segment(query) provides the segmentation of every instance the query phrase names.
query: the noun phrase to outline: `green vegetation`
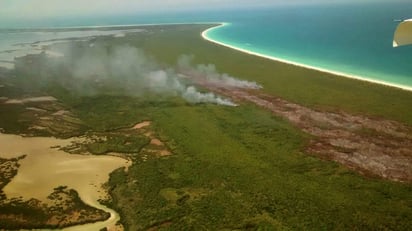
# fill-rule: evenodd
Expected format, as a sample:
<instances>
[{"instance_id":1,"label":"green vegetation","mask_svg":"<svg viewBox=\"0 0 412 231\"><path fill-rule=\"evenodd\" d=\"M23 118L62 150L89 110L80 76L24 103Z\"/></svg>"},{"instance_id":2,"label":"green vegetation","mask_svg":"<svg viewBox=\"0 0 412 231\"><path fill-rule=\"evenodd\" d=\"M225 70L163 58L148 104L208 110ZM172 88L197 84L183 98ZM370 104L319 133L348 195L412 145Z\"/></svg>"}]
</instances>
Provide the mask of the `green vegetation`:
<instances>
[{"instance_id":1,"label":"green vegetation","mask_svg":"<svg viewBox=\"0 0 412 231\"><path fill-rule=\"evenodd\" d=\"M88 151L99 154L114 150L134 153L133 164L127 171L120 169L112 173L108 185L113 199L110 206L120 213L122 224L129 230L146 230L150 228L177 230L406 230L412 227L412 185L364 177L335 163L317 159L304 151L310 137L283 119L253 105L243 104L238 107L229 107L205 104L191 105L177 97L159 97L155 95L129 96L113 91L104 91L89 95L77 95L64 86L48 84L39 87L42 91L54 96L85 124L85 134L107 136L105 140L97 140L87 146ZM180 54L195 54L197 63L215 63L219 70L234 76L259 82L263 85L266 92L298 103L330 110L342 110L395 119L412 125L412 93L342 78L253 57L203 41L198 34L208 26L202 25L150 27L148 33L132 34L122 38L102 37L93 42L109 47L118 44L126 44L141 47L165 66L174 65ZM149 156L143 160L142 146L148 141L140 136L122 136L113 131L131 126L146 119L152 121L152 127L174 154L167 157ZM64 73L54 76L53 72L47 72L53 77L65 78ZM24 70L20 70L22 76L28 75Z\"/></svg>"},{"instance_id":2,"label":"green vegetation","mask_svg":"<svg viewBox=\"0 0 412 231\"><path fill-rule=\"evenodd\" d=\"M25 156L24 155L17 158L7 159L0 158L0 170L1 168L0 175L0 201L1 201L7 198L6 197L2 189L6 186L17 173L17 172L19 165L18 161L25 158Z\"/></svg>"},{"instance_id":3,"label":"green vegetation","mask_svg":"<svg viewBox=\"0 0 412 231\"><path fill-rule=\"evenodd\" d=\"M27 130L29 125L28 121L23 120L19 119L24 111L24 107L21 105L5 105L0 102L0 131L7 131L11 133L20 133L25 130ZM13 86L7 85L3 85L8 82L4 79L0 78L0 84L4 86L1 89L1 97L14 97L18 95L22 95L25 93L22 90Z\"/></svg>"},{"instance_id":4,"label":"green vegetation","mask_svg":"<svg viewBox=\"0 0 412 231\"><path fill-rule=\"evenodd\" d=\"M87 133L88 140L79 142L69 146L61 148L65 151L74 154L83 153L89 153L99 155L111 153L134 154L140 153L145 146L149 145L150 139L145 136L140 134L136 134L136 131L128 129L130 131L124 131L97 133Z\"/></svg>"},{"instance_id":5,"label":"green vegetation","mask_svg":"<svg viewBox=\"0 0 412 231\"><path fill-rule=\"evenodd\" d=\"M410 92L370 83L336 76L329 74L294 66L281 63L250 55L211 43L201 38L200 33L211 26L205 25L195 25L191 26L182 26L166 28L160 33L153 33L135 41L126 41L141 47L158 60L169 65L175 65L179 55L192 53L195 57L194 63L214 63L219 71L227 73L238 78L256 81L264 87L263 91L307 106L330 110L342 110L397 120L412 125L412 93Z\"/></svg>"},{"instance_id":6,"label":"green vegetation","mask_svg":"<svg viewBox=\"0 0 412 231\"><path fill-rule=\"evenodd\" d=\"M109 135L107 140L99 140L86 144L86 147L89 152L95 154L104 154L109 152L132 153L139 153L143 147L149 143L149 140L145 137L140 136L136 135L125 136L121 135Z\"/></svg>"},{"instance_id":7,"label":"green vegetation","mask_svg":"<svg viewBox=\"0 0 412 231\"><path fill-rule=\"evenodd\" d=\"M411 186L374 179L367 179L333 163L319 160L301 152L305 144L306 136L280 119L249 105L233 108L205 105L192 106L182 105L177 107L161 110L152 115L158 130L172 139L170 143L177 144L172 157L165 159L153 158L130 167L127 173L119 170L112 174L110 182L114 199L113 206L121 213L122 221L131 231L166 225L172 230L187 229L269 229L303 229L307 230L354 229L366 230L385 229L405 230L411 226L412 207Z\"/></svg>"}]
</instances>

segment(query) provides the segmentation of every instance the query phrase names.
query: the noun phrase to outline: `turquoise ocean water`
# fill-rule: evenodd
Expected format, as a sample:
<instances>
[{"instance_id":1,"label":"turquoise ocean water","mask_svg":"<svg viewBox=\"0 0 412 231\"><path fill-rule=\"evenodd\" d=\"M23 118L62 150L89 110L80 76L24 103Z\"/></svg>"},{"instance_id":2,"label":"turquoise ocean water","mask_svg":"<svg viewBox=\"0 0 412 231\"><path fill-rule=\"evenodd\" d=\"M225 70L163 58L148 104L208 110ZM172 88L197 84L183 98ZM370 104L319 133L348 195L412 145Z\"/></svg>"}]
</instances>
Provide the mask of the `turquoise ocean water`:
<instances>
[{"instance_id":1,"label":"turquoise ocean water","mask_svg":"<svg viewBox=\"0 0 412 231\"><path fill-rule=\"evenodd\" d=\"M48 27L114 25L125 24L211 22L228 22L228 25L211 31L207 34L211 39L254 52L299 63L342 73L360 76L375 80L412 87L412 46L392 48L392 37L397 24L394 20L412 18L412 4L405 2L394 2L390 2L331 4L274 6L263 8L228 10L200 11L167 13L147 15L134 14L134 15L86 18L69 18L54 20L15 23L15 27ZM10 24L6 25L0 23L0 27L14 27Z\"/></svg>"},{"instance_id":2,"label":"turquoise ocean water","mask_svg":"<svg viewBox=\"0 0 412 231\"><path fill-rule=\"evenodd\" d=\"M325 5L279 7L272 9L261 10L257 18L253 13L244 15L240 20L212 31L208 33L208 37L250 51L332 71L369 78L375 80L412 87L412 46L392 48L393 33L398 23L394 19L412 18L412 4L402 3L394 4L382 3L380 4Z\"/></svg>"}]
</instances>

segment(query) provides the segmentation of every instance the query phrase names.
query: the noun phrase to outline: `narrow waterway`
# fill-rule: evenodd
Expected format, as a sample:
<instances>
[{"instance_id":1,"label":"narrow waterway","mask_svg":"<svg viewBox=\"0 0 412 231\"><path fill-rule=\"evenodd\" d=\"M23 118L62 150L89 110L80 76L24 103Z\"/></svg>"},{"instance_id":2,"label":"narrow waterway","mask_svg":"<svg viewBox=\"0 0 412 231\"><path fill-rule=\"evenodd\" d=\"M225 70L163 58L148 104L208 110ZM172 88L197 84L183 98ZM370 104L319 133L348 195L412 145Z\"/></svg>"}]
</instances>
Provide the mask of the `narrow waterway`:
<instances>
[{"instance_id":1,"label":"narrow waterway","mask_svg":"<svg viewBox=\"0 0 412 231\"><path fill-rule=\"evenodd\" d=\"M109 219L105 221L70 227L63 230L99 230L106 227L110 230L115 230L115 224L120 218L118 214L113 210L99 203L99 199L107 198L107 192L102 186L109 178L109 174L116 169L122 167L128 167L131 163L127 160L119 157L103 155L102 156L69 154L56 148L70 144L74 139L68 139L64 140L60 139L45 137L23 137L16 135L0 134L0 158L11 158L26 155L25 158L19 161L20 165L17 175L2 189L8 198L22 197L24 199L34 198L42 201L46 201L48 195L53 192L53 189L59 186L66 186L77 191L82 201L89 205L103 210L111 214Z\"/></svg>"}]
</instances>

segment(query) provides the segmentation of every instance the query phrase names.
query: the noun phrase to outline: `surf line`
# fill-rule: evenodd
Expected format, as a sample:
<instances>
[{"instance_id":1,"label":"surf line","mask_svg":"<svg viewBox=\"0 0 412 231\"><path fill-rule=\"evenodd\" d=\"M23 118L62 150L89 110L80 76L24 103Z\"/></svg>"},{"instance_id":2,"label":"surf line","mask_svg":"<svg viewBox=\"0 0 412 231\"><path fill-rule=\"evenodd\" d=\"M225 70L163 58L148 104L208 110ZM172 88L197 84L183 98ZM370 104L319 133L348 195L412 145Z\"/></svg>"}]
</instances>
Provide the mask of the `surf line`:
<instances>
[{"instance_id":1,"label":"surf line","mask_svg":"<svg viewBox=\"0 0 412 231\"><path fill-rule=\"evenodd\" d=\"M296 66L317 71L334 75L367 82L396 88L408 91L412 91L412 87L404 85L391 83L389 82L371 79L355 75L348 74L341 72L331 70L308 65L272 56L266 55L256 52L234 46L211 38L208 33L219 28L232 25L230 23L222 22L217 25L212 27L205 30L201 34L202 38L210 42L229 48L251 55L257 56L263 58Z\"/></svg>"}]
</instances>

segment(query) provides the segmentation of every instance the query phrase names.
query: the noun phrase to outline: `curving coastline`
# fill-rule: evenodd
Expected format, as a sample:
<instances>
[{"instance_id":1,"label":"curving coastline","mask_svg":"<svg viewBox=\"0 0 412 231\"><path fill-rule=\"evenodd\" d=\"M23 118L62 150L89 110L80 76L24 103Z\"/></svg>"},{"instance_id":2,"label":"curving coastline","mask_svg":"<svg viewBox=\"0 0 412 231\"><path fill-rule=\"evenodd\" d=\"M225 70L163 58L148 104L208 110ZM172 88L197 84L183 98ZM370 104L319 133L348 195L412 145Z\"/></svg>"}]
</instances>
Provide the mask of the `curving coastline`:
<instances>
[{"instance_id":1,"label":"curving coastline","mask_svg":"<svg viewBox=\"0 0 412 231\"><path fill-rule=\"evenodd\" d=\"M225 26L230 25L230 23L222 22L218 25L204 30L201 34L202 38L210 42L226 47L248 54L271 60L288 64L309 69L318 71L339 76L368 82L396 88L408 91L412 91L412 87L404 85L398 84L367 78L361 76L348 74L323 68L321 68L300 63L272 56L266 55L256 52L234 46L227 43L216 40L209 37L208 33L214 30Z\"/></svg>"}]
</instances>

